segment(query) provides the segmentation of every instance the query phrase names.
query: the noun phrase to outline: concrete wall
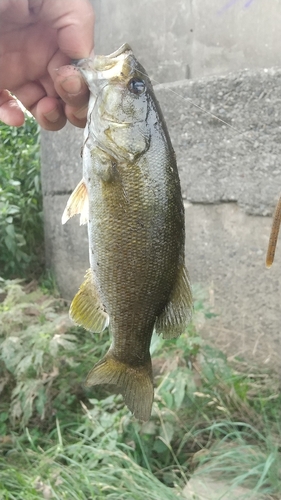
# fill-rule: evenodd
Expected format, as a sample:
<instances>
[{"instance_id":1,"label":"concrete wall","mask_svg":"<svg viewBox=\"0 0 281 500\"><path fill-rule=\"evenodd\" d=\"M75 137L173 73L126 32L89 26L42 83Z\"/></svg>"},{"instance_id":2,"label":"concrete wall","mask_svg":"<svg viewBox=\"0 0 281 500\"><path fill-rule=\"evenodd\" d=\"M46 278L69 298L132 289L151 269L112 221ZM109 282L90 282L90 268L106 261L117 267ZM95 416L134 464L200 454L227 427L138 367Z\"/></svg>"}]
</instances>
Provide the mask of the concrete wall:
<instances>
[{"instance_id":1,"label":"concrete wall","mask_svg":"<svg viewBox=\"0 0 281 500\"><path fill-rule=\"evenodd\" d=\"M143 64L157 81L167 82L154 88L161 104L177 155L186 209L186 250L188 265L193 283L205 291L207 301L216 317L200 325L203 334L229 353L251 356L270 367L280 367L280 286L281 242L273 269L265 270L264 262L273 208L279 195L281 186L281 101L280 96L281 70L273 69L239 70L245 67L260 68L278 64L281 45L281 2L271 2L270 7L260 0L240 0L180 1L152 0L140 3L123 1L122 6L114 0L94 1L97 16L96 39L96 52L109 53L126 40L130 43ZM61 226L60 219L69 194L81 178L80 151L83 131L68 126L58 133L42 133L42 177L43 183L47 264L54 269L61 292L69 299L74 295L88 266L88 247L85 227L80 227L76 218ZM213 114L203 113L199 108Z\"/></svg>"},{"instance_id":2,"label":"concrete wall","mask_svg":"<svg viewBox=\"0 0 281 500\"><path fill-rule=\"evenodd\" d=\"M131 44L135 52L151 76L161 83L189 78L193 79L212 74L218 75L246 68L253 69L280 65L281 43L281 2L277 0L146 0L139 2L128 0L93 0L97 18L96 35L96 53L110 53L125 41Z\"/></svg>"}]
</instances>

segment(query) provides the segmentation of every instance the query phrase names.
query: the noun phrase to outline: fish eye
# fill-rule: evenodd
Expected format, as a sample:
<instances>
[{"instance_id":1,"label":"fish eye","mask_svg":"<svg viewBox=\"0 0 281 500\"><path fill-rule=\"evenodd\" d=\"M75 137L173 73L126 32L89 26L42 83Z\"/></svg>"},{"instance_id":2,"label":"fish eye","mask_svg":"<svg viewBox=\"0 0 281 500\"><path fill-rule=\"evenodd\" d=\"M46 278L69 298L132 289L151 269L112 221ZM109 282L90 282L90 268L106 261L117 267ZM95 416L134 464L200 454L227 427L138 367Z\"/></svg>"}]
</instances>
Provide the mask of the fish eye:
<instances>
[{"instance_id":1,"label":"fish eye","mask_svg":"<svg viewBox=\"0 0 281 500\"><path fill-rule=\"evenodd\" d=\"M137 95L141 95L145 90L145 84L143 80L135 78L134 78L130 80L128 84L128 88L130 92L135 94Z\"/></svg>"}]
</instances>

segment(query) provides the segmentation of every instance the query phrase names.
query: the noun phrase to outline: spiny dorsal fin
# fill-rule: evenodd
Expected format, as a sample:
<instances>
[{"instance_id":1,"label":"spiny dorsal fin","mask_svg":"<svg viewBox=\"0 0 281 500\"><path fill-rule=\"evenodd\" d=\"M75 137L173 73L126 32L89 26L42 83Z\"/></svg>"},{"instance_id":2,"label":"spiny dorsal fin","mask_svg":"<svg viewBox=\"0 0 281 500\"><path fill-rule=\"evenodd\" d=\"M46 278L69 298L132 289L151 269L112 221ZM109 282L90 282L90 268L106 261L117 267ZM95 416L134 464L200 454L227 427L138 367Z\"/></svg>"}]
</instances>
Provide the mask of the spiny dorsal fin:
<instances>
[{"instance_id":1,"label":"spiny dorsal fin","mask_svg":"<svg viewBox=\"0 0 281 500\"><path fill-rule=\"evenodd\" d=\"M186 267L182 265L178 272L178 276L171 294L170 300L159 317L157 319L155 323L155 331L159 334L163 333L163 338L168 339L177 337L185 331L187 325L191 319L193 308L193 304L191 287Z\"/></svg>"},{"instance_id":2,"label":"spiny dorsal fin","mask_svg":"<svg viewBox=\"0 0 281 500\"><path fill-rule=\"evenodd\" d=\"M98 333L103 331L109 325L109 316L105 311L100 299L98 292L94 283L91 269L89 269L85 276L85 280L80 287L71 304L70 309L70 317L75 323L90 331Z\"/></svg>"},{"instance_id":3,"label":"spiny dorsal fin","mask_svg":"<svg viewBox=\"0 0 281 500\"><path fill-rule=\"evenodd\" d=\"M64 224L73 216L77 214L81 214L80 217L80 225L87 223L88 221L89 206L87 189L83 178L76 187L72 193L69 198L65 209L62 216L62 224Z\"/></svg>"}]
</instances>

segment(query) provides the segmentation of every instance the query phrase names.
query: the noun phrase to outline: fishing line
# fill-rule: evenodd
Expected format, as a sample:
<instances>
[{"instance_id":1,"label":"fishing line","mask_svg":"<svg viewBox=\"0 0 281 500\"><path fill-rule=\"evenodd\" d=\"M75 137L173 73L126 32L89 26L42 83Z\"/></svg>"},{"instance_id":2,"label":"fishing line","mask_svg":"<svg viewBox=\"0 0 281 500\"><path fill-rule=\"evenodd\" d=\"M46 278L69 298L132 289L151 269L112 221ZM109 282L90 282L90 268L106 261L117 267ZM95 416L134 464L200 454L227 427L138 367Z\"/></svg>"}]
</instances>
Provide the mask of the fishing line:
<instances>
[{"instance_id":1,"label":"fishing line","mask_svg":"<svg viewBox=\"0 0 281 500\"><path fill-rule=\"evenodd\" d=\"M265 263L267 268L270 268L274 260L278 237L281 224L281 195L278 201L274 212L271 231L269 239ZM189 98L183 96L169 87L167 85L166 89L181 99L191 104L202 112L206 114L219 121L236 132L238 136L238 134L243 134L244 132L240 131L235 127L217 116L213 113L203 108L194 102ZM256 141L249 138L245 137L243 139L252 144ZM159 85L163 85L162 83L151 77L151 81ZM148 76L145 73L138 70L138 72L144 76ZM129 66L129 64L125 62L124 63Z\"/></svg>"},{"instance_id":2,"label":"fishing line","mask_svg":"<svg viewBox=\"0 0 281 500\"><path fill-rule=\"evenodd\" d=\"M192 99L185 97L179 94L179 93L168 87L167 86L167 90L168 90L177 96L193 105L194 106L204 113L207 114L212 117L226 125L235 131L240 134L244 132L241 132L233 126L227 122L217 116L213 113L203 108L194 102L193 103ZM151 79L156 83L162 85L164 85L154 79Z\"/></svg>"},{"instance_id":3,"label":"fishing line","mask_svg":"<svg viewBox=\"0 0 281 500\"><path fill-rule=\"evenodd\" d=\"M241 134L245 133L245 131L241 131L232 125L222 119L210 111L207 110L203 108L199 105L192 101L192 99L187 97L183 96L169 87L167 86L166 89L178 97L192 105L204 113L219 121L237 133L237 135L241 135ZM149 78L150 80L158 85L166 85L160 82L154 78ZM252 144L254 144L255 140L245 137L243 139ZM147 74L139 70L137 72L146 77L148 76ZM129 67L130 65L124 61L124 65L128 66Z\"/></svg>"},{"instance_id":4,"label":"fishing line","mask_svg":"<svg viewBox=\"0 0 281 500\"><path fill-rule=\"evenodd\" d=\"M281 223L281 195L274 212L272 227L269 240L267 253L266 258L266 267L270 268L274 260L275 253L279 231ZM184 96L175 91L167 85L166 89L181 99L187 102L192 105L203 113L208 115L225 125L231 129L236 132L236 135L240 135L248 131L241 131L232 125L222 119L210 111L203 108L199 105L192 101L192 99ZM251 144L255 144L254 140L244 136L244 140ZM158 85L164 85L154 78L150 78L151 81ZM146 77L148 76L147 74L139 70L138 69L138 73ZM124 61L123 64L130 67L130 65Z\"/></svg>"},{"instance_id":5,"label":"fishing line","mask_svg":"<svg viewBox=\"0 0 281 500\"><path fill-rule=\"evenodd\" d=\"M274 260L278 237L281 224L281 195L278 201L274 212L272 226L268 244L268 247L266 257L266 267L270 268ZM188 102L204 113L221 122L239 134L243 134L245 132L240 131L230 124L226 122L211 112L206 110L192 101L191 99L183 96L177 92L167 86L166 88L172 93L183 100ZM256 141L249 138L245 137L243 139L252 144ZM151 78L151 81L161 85L161 83L155 79ZM147 76L144 72L139 71L140 74Z\"/></svg>"}]
</instances>

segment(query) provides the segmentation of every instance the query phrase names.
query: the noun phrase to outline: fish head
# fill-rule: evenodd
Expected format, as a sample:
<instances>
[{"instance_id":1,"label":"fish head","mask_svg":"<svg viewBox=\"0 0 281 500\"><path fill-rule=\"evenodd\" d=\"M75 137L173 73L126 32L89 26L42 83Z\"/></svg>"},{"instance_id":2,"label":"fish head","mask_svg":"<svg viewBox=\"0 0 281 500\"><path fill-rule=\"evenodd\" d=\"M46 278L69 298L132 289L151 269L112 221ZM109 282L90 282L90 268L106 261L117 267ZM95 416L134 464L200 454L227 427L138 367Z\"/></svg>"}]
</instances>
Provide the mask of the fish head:
<instances>
[{"instance_id":1,"label":"fish head","mask_svg":"<svg viewBox=\"0 0 281 500\"><path fill-rule=\"evenodd\" d=\"M88 130L100 143L106 142L106 146L120 155L128 154L133 157L147 150L150 137L150 122L149 117L152 110L153 92L151 83L147 74L134 55L132 49L128 44L124 44L115 52L106 56L96 56L93 60L89 59L80 60L78 66L90 90L90 101L88 113Z\"/></svg>"}]
</instances>

